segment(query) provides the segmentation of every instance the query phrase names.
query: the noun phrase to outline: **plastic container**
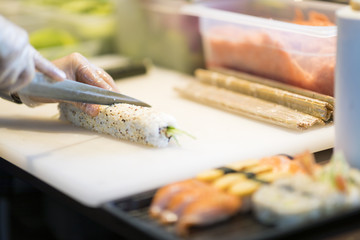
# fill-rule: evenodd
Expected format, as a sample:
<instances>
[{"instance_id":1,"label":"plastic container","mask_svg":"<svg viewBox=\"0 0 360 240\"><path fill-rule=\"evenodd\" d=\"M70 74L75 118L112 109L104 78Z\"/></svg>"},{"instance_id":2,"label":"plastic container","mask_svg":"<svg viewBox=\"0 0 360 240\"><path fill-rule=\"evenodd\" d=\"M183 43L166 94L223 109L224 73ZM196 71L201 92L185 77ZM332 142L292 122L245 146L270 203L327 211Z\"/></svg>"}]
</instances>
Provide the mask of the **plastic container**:
<instances>
[{"instance_id":1,"label":"plastic container","mask_svg":"<svg viewBox=\"0 0 360 240\"><path fill-rule=\"evenodd\" d=\"M329 22L335 23L335 11L344 5L340 4L314 1L258 0L222 0L220 1L212 1L185 7L182 12L201 17L200 25L204 48L206 65L208 68L221 67L244 72L272 79L318 92L329 95L333 95L334 89L334 75L336 44L336 35L337 29L335 25L327 26ZM300 22L313 25L299 25Z\"/></svg>"},{"instance_id":2,"label":"plastic container","mask_svg":"<svg viewBox=\"0 0 360 240\"><path fill-rule=\"evenodd\" d=\"M187 73L192 74L196 68L204 66L202 45L198 22L198 17L183 15L180 8L197 1L173 0L117 0L117 6L116 23L117 28L116 33L116 44L117 52L122 55L134 58L149 58L157 65Z\"/></svg>"}]
</instances>

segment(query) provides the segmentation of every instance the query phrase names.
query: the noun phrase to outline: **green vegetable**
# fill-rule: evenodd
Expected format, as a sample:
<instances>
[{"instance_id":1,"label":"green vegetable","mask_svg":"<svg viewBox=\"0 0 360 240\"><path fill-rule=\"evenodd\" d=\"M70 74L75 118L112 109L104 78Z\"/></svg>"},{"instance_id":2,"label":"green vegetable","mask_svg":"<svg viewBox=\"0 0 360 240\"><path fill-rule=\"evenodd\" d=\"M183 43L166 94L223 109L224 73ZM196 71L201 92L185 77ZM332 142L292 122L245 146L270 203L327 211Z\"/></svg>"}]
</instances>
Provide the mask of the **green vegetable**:
<instances>
[{"instance_id":1,"label":"green vegetable","mask_svg":"<svg viewBox=\"0 0 360 240\"><path fill-rule=\"evenodd\" d=\"M78 1L80 0L76 1L73 1L65 3L61 6L61 9L69 12L76 13L84 14L103 15L107 15L112 13L114 9L114 6L108 1L92 1L84 0Z\"/></svg>"},{"instance_id":2,"label":"green vegetable","mask_svg":"<svg viewBox=\"0 0 360 240\"><path fill-rule=\"evenodd\" d=\"M27 3L30 4L37 5L50 6L58 8L71 13L85 14L100 15L108 15L114 12L115 8L115 4L113 0L58 0L28 0Z\"/></svg>"},{"instance_id":3,"label":"green vegetable","mask_svg":"<svg viewBox=\"0 0 360 240\"><path fill-rule=\"evenodd\" d=\"M317 177L319 180L332 185L332 186L336 186L336 179L339 175L340 176L346 180L346 182L350 182L350 167L346 160L344 154L340 151L336 151L332 156L329 163L321 170Z\"/></svg>"},{"instance_id":4,"label":"green vegetable","mask_svg":"<svg viewBox=\"0 0 360 240\"><path fill-rule=\"evenodd\" d=\"M184 131L176 128L172 126L168 126L166 132L167 137L170 138L174 138L174 139L178 145L179 143L177 139L177 136L182 135L183 135L183 134L188 136L194 139L195 139L195 137Z\"/></svg>"},{"instance_id":5,"label":"green vegetable","mask_svg":"<svg viewBox=\"0 0 360 240\"><path fill-rule=\"evenodd\" d=\"M37 49L59 46L72 45L78 43L78 42L77 38L73 36L73 35L66 31L54 28L44 28L33 32L30 35L30 43Z\"/></svg>"}]
</instances>

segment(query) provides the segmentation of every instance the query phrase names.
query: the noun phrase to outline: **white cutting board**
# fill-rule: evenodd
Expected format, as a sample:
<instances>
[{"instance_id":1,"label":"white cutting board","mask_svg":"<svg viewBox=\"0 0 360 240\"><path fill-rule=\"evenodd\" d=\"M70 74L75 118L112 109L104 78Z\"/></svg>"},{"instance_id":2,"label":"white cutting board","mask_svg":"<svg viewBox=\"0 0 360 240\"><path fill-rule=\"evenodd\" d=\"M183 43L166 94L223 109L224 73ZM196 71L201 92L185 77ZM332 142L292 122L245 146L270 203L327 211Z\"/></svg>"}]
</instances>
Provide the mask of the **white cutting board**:
<instances>
[{"instance_id":1,"label":"white cutting board","mask_svg":"<svg viewBox=\"0 0 360 240\"><path fill-rule=\"evenodd\" d=\"M155 108L175 116L181 128L195 136L195 140L186 136L179 137L180 146L173 143L167 148L157 149L124 141L87 131L58 120L56 116L58 107L54 104L31 108L0 100L0 156L30 173L83 204L94 207L105 202L158 187L171 182L191 177L200 171L208 168L220 166L227 163L252 157L267 156L280 153L295 154L307 150L314 152L334 147L334 126L329 126L301 132L285 129L232 114L193 102L179 97L172 87L188 83L191 77L167 70L154 68L146 75L121 80L117 82L122 93L138 98L150 104Z\"/></svg>"}]
</instances>

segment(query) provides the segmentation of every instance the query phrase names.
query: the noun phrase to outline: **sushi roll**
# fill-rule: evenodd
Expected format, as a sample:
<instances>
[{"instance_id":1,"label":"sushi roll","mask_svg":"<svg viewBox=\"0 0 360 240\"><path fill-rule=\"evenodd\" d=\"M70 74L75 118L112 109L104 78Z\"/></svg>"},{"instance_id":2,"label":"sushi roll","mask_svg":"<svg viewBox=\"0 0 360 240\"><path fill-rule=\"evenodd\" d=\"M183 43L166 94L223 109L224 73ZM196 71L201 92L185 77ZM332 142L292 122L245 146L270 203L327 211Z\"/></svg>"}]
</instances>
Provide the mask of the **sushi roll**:
<instances>
[{"instance_id":1,"label":"sushi roll","mask_svg":"<svg viewBox=\"0 0 360 240\"><path fill-rule=\"evenodd\" d=\"M304 174L298 174L290 178L280 179L269 185L263 186L253 195L252 200L253 207L256 218L261 222L268 225L274 225L280 227L289 227L317 220L323 217L329 216L337 212L345 206L346 196L331 186L320 182L316 182L308 176Z\"/></svg>"},{"instance_id":2,"label":"sushi roll","mask_svg":"<svg viewBox=\"0 0 360 240\"><path fill-rule=\"evenodd\" d=\"M327 164L321 167L318 165L313 165L308 155L302 158L304 167L306 165L307 171L295 175L290 177L277 180L272 184L261 187L252 197L252 202L255 214L258 220L263 223L280 227L287 227L306 223L334 215L360 205L360 174L358 170L350 168L343 155L336 153Z\"/></svg>"},{"instance_id":3,"label":"sushi roll","mask_svg":"<svg viewBox=\"0 0 360 240\"><path fill-rule=\"evenodd\" d=\"M67 120L77 126L100 133L107 134L117 138L155 147L166 147L171 139L177 131L176 130L177 124L175 118L167 114L156 111L152 108L137 106L126 104L116 104L109 106L101 105L99 114L94 117L87 114L73 105L68 103L60 103L58 106L60 113L60 118Z\"/></svg>"}]
</instances>

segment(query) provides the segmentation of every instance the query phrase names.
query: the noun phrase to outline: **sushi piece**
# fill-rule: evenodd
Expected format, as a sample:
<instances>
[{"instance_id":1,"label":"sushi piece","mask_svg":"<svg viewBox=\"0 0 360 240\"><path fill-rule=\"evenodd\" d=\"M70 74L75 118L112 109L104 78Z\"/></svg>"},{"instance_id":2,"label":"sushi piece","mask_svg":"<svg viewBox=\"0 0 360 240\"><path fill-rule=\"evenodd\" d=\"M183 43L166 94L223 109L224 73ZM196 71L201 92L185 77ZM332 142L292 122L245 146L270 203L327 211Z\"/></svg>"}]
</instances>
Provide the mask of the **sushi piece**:
<instances>
[{"instance_id":1,"label":"sushi piece","mask_svg":"<svg viewBox=\"0 0 360 240\"><path fill-rule=\"evenodd\" d=\"M150 206L149 212L151 217L155 218L159 217L161 214L167 207L172 198L183 191L185 191L191 189L197 189L205 186L205 183L202 182L195 179L189 179L182 181L173 183L165 186L159 189L155 194Z\"/></svg>"},{"instance_id":2,"label":"sushi piece","mask_svg":"<svg viewBox=\"0 0 360 240\"><path fill-rule=\"evenodd\" d=\"M253 195L252 202L255 215L263 224L274 225L283 228L302 224L319 219L328 215L338 207L344 204L346 199L345 196L328 185L315 182L308 176L304 174L300 174L293 177L279 180L271 185L263 186Z\"/></svg>"},{"instance_id":3,"label":"sushi piece","mask_svg":"<svg viewBox=\"0 0 360 240\"><path fill-rule=\"evenodd\" d=\"M316 180L330 185L346 196L346 207L351 207L360 206L360 174L359 170L350 166L346 160L344 154L340 151L334 153L329 163L322 168L315 172L315 178Z\"/></svg>"},{"instance_id":4,"label":"sushi piece","mask_svg":"<svg viewBox=\"0 0 360 240\"><path fill-rule=\"evenodd\" d=\"M221 167L219 168L206 170L197 174L196 178L199 180L210 183L211 182L227 174L234 173L235 173L246 168L256 166L258 165L259 161L258 159L250 159L248 160L235 162L225 166L226 167Z\"/></svg>"},{"instance_id":5,"label":"sushi piece","mask_svg":"<svg viewBox=\"0 0 360 240\"><path fill-rule=\"evenodd\" d=\"M296 173L304 172L302 165L297 161L304 156L299 157L295 160L290 160L289 156L281 155L274 155L276 156L266 157L259 159L249 159L249 160L232 163L224 167L207 170L198 174L196 179L204 181L216 188L230 194L241 198L242 202L239 211L242 212L246 212L250 210L252 206L251 203L251 196L256 191L264 184L268 184L278 179L290 176Z\"/></svg>"},{"instance_id":6,"label":"sushi piece","mask_svg":"<svg viewBox=\"0 0 360 240\"><path fill-rule=\"evenodd\" d=\"M228 188L227 192L233 195L241 197L245 197L250 195L254 193L259 187L262 183L259 181L254 180L256 179L247 179L245 180L240 180L236 181Z\"/></svg>"},{"instance_id":7,"label":"sushi piece","mask_svg":"<svg viewBox=\"0 0 360 240\"><path fill-rule=\"evenodd\" d=\"M242 202L241 209L238 210L242 212L249 212L252 206L251 201L251 196L259 189L261 185L266 184L268 183L266 182L261 182L256 179L245 179L247 180L242 180L236 181L230 186L229 187L227 191L230 195L237 196Z\"/></svg>"},{"instance_id":8,"label":"sushi piece","mask_svg":"<svg viewBox=\"0 0 360 240\"><path fill-rule=\"evenodd\" d=\"M216 194L212 194L204 195L196 201L194 201L185 208L181 218L180 218L175 227L178 234L183 236L188 234L190 228L194 226L205 226L213 224L218 222L223 221L235 215L239 210L242 203L240 198L236 197L236 196L219 191L216 191Z\"/></svg>"},{"instance_id":9,"label":"sushi piece","mask_svg":"<svg viewBox=\"0 0 360 240\"><path fill-rule=\"evenodd\" d=\"M297 157L292 161L288 156L282 155L275 155L275 156L260 158L262 159L251 159L243 161L234 162L229 164L224 167L206 170L197 174L196 179L212 184L219 189L227 189L228 185L235 180L239 178L243 179L246 178L254 178L258 180L262 177L266 182L265 178L274 179L291 174L293 174L304 171L303 166L298 162L306 155Z\"/></svg>"},{"instance_id":10,"label":"sushi piece","mask_svg":"<svg viewBox=\"0 0 360 240\"><path fill-rule=\"evenodd\" d=\"M231 174L227 174L222 177L219 178L212 183L212 184L215 188L223 191L227 191L231 185L233 185L235 182L242 181L246 180L247 178L246 174L240 173L229 173Z\"/></svg>"},{"instance_id":11,"label":"sushi piece","mask_svg":"<svg viewBox=\"0 0 360 240\"><path fill-rule=\"evenodd\" d=\"M183 216L183 212L186 207L193 202L197 201L204 196L210 197L214 194L215 194L216 189L215 189L209 185L204 185L204 186L196 188L184 190L172 197L168 204L166 209L161 213L160 218L160 222L164 224L174 223L175 222Z\"/></svg>"},{"instance_id":12,"label":"sushi piece","mask_svg":"<svg viewBox=\"0 0 360 240\"><path fill-rule=\"evenodd\" d=\"M156 193L151 204L149 212L151 217L156 219L162 224L174 224L178 234L183 235L187 235L191 227L198 226L205 226L219 222L229 218L238 213L249 211L252 206L251 197L262 185L268 185L277 179L299 172L303 172L301 165L294 162L289 157L282 155L259 159L252 159L231 163L226 166L207 170L199 173L196 178L170 184L159 189Z\"/></svg>"},{"instance_id":13,"label":"sushi piece","mask_svg":"<svg viewBox=\"0 0 360 240\"><path fill-rule=\"evenodd\" d=\"M272 184L262 186L253 194L252 201L255 215L260 222L282 228L303 224L334 215L340 212L356 206L360 206L360 174L358 170L351 169L342 156L335 153L330 162L322 167L312 163L313 159L310 157L308 152L299 155L298 159L303 162L303 166L307 169L304 173L300 173L290 177L277 180Z\"/></svg>"},{"instance_id":14,"label":"sushi piece","mask_svg":"<svg viewBox=\"0 0 360 240\"><path fill-rule=\"evenodd\" d=\"M165 186L157 191L151 204L149 212L151 217L159 220L160 224L168 224L175 223L178 233L182 235L187 233L189 227L194 226L200 226L221 221L232 216L238 212L241 206L241 199L237 197L219 190L209 184L194 179L190 179Z\"/></svg>"},{"instance_id":15,"label":"sushi piece","mask_svg":"<svg viewBox=\"0 0 360 240\"><path fill-rule=\"evenodd\" d=\"M318 220L323 217L329 216L340 210L345 208L346 196L329 185L314 181L308 175L302 174L297 175L297 176L276 181L273 185L263 186L253 195L253 204L256 217L262 222L266 224L273 225L283 228L306 223L310 221Z\"/></svg>"},{"instance_id":16,"label":"sushi piece","mask_svg":"<svg viewBox=\"0 0 360 240\"><path fill-rule=\"evenodd\" d=\"M265 157L261 159L260 160L259 164L266 165L268 165L272 167L272 171L276 173L286 173L293 174L305 171L303 162L306 157L312 158L313 162L311 162L312 164L316 161L313 159L313 155L309 152L303 153L305 154L295 156L292 160L287 156L283 155L277 155L269 157Z\"/></svg>"},{"instance_id":17,"label":"sushi piece","mask_svg":"<svg viewBox=\"0 0 360 240\"><path fill-rule=\"evenodd\" d=\"M116 104L109 106L101 105L99 115L92 117L73 105L68 103L60 103L58 107L60 112L60 118L70 121L74 125L81 127L100 133L108 134L117 138L122 139L155 147L163 147L167 146L171 138L173 138L176 131L177 124L175 118L162 112L158 112L151 108L144 107L125 104Z\"/></svg>"}]
</instances>

